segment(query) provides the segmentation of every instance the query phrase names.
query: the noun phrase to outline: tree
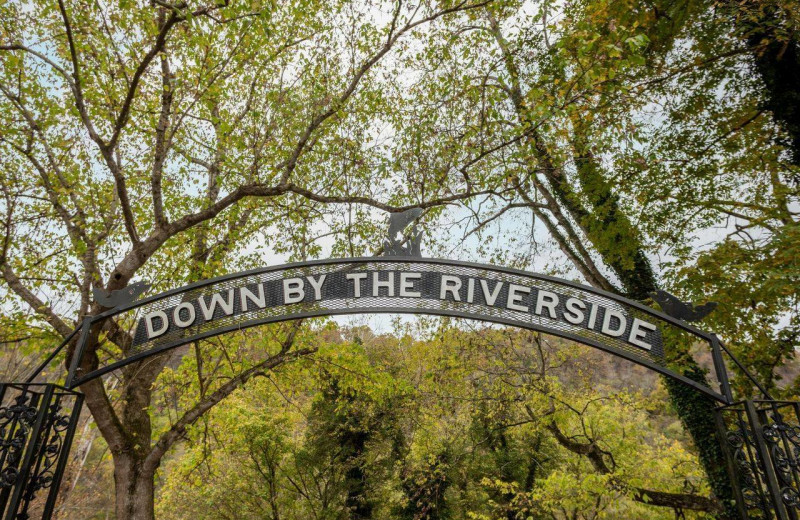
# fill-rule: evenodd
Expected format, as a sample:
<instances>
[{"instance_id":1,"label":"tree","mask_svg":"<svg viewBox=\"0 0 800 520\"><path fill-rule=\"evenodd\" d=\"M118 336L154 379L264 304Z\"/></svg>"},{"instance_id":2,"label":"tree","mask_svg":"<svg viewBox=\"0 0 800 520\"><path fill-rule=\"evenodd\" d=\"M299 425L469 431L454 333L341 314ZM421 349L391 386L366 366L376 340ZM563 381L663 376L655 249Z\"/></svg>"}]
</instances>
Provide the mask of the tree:
<instances>
[{"instance_id":1,"label":"tree","mask_svg":"<svg viewBox=\"0 0 800 520\"><path fill-rule=\"evenodd\" d=\"M535 6L495 3L476 21L452 26L450 36L439 41L456 74L448 80L472 97L473 110L460 110L463 128L492 128L477 145L486 150L501 141L514 141L514 146L494 154L491 184L515 186L515 196L482 200L467 233L491 238L488 228L526 210L546 230L583 280L595 286L650 303L649 293L662 286L698 301L716 299L724 304L709 322L771 387L778 367L794 356L797 334L780 324L787 314L796 322L795 270L779 248L792 252L798 190L792 184L793 169L781 160L781 146L774 125L758 108L760 94L746 65L750 52L702 10L699 18L688 3L671 4L667 10L645 8L634 2L577 2L557 9L545 3ZM730 505L731 493L711 418L713 402L670 383L671 398L692 433L717 496ZM705 385L708 379L689 351L689 344L670 344L667 354L673 368ZM731 237L715 251L700 251L695 235L726 224L731 230ZM679 261L654 267L653 257L664 253L677 256ZM419 90L444 102L451 102L450 92ZM754 387L742 376L736 382L746 396ZM753 288L742 287L742 279L756 269ZM519 221L502 240L519 239ZM778 278L773 274L777 262L788 272ZM431 73L430 83L443 81L438 72Z\"/></svg>"},{"instance_id":2,"label":"tree","mask_svg":"<svg viewBox=\"0 0 800 520\"><path fill-rule=\"evenodd\" d=\"M733 19L735 31L745 42L752 55L755 68L763 82L765 94L762 104L763 108L770 111L774 119L784 130L786 137L779 140L790 152L790 160L795 167L800 167L800 86L800 37L798 37L797 25L800 18L800 6L794 1L750 1L746 2L731 2L729 12Z\"/></svg>"},{"instance_id":3,"label":"tree","mask_svg":"<svg viewBox=\"0 0 800 520\"><path fill-rule=\"evenodd\" d=\"M371 122L382 102L374 68L403 38L429 23L483 5L481 1L404 7L401 3L378 7L298 2L285 5L187 2L132 5L72 4L63 2L2 5L0 91L4 241L0 261L5 304L28 314L31 326L49 325L55 337L65 337L83 318L104 310L91 296L93 287L114 292L138 276L161 282L156 288L216 273L248 260L235 257L259 230L309 230L314 223L299 221L309 214L316 221L333 212L324 208L329 204L358 204L386 210L433 206L471 196L477 190L467 181L427 182L404 191L388 189L397 172L386 169L379 179L366 164L381 160L380 151L359 146L372 130ZM255 374L311 352L292 348L297 328L288 330L275 354L235 372L225 384L216 377L173 424L156 438L149 410L155 383L172 356L164 354L121 370L117 405L98 379L83 385L86 402L115 460L116 518L153 518L153 476L164 454L182 437L186 427ZM106 343L123 352L130 348L130 337L111 319L92 329L80 370L90 371L104 355ZM266 244L293 244L285 234L262 233ZM305 252L305 243L299 239L292 252Z\"/></svg>"}]
</instances>

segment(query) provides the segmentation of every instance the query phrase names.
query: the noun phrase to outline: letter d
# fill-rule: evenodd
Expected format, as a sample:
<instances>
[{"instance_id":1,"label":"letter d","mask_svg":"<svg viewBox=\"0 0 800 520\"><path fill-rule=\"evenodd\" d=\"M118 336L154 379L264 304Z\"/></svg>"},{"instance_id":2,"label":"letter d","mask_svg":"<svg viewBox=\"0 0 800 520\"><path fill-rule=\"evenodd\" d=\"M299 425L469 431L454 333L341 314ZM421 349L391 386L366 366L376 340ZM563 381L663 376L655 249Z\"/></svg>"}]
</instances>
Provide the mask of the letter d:
<instances>
[{"instance_id":1,"label":"letter d","mask_svg":"<svg viewBox=\"0 0 800 520\"><path fill-rule=\"evenodd\" d=\"M148 314L145 317L146 326L149 340L164 334L168 330L169 324L167 314L163 311L159 310ZM153 319L157 317L161 319L161 325L157 331L154 327Z\"/></svg>"}]
</instances>

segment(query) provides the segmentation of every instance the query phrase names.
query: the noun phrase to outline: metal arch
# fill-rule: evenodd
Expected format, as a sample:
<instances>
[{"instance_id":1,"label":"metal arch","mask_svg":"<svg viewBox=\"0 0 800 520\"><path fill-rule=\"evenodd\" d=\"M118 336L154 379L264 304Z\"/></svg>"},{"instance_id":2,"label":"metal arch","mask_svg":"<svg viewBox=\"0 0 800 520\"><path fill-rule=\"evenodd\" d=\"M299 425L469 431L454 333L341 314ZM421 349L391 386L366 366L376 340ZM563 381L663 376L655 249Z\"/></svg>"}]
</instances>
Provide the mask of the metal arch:
<instances>
[{"instance_id":1,"label":"metal arch","mask_svg":"<svg viewBox=\"0 0 800 520\"><path fill-rule=\"evenodd\" d=\"M253 269L202 280L141 299L129 304L111 309L92 317L91 321L95 321L128 311L167 297L222 282L270 272L306 267L341 264L364 264L376 262L415 263L426 263L434 265L446 265L488 270L527 277L559 284L607 298L638 309L704 339L711 341L713 335L641 303L604 290L563 279L513 268L464 261L434 258L400 257L357 257L353 258L325 259L290 263Z\"/></svg>"},{"instance_id":2,"label":"metal arch","mask_svg":"<svg viewBox=\"0 0 800 520\"><path fill-rule=\"evenodd\" d=\"M659 365L628 355L622 351L611 348L601 343L546 327L531 327L520 322L454 311L425 309L425 312L413 312L404 307L390 308L372 309L368 312L361 310L317 311L289 314L272 318L248 321L234 326L222 327L208 332L165 344L156 349L142 352L94 371L79 379L66 384L69 388L73 388L95 378L139 360L155 355L191 342L260 325L307 318L359 314L424 314L469 319L507 325L545 333L591 346L625 359L675 379L704 393L722 403L729 402L723 395L709 388Z\"/></svg>"},{"instance_id":3,"label":"metal arch","mask_svg":"<svg viewBox=\"0 0 800 520\"><path fill-rule=\"evenodd\" d=\"M612 293L558 278L511 268L454 260L412 257L360 257L356 258L313 260L259 268L203 280L103 312L84 321L80 337L65 386L72 388L126 365L193 341L264 324L312 317L376 313L440 315L502 324L547 333L609 352L674 379L701 392L718 401L726 404L732 401L727 391L720 393L654 362L628 354L620 349L590 338L582 337L549 327L501 317L447 309L414 309L406 307L386 307L363 309L329 309L287 313L260 319L243 321L233 325L220 327L159 345L155 348L135 354L76 378L76 372L82 356L91 326L100 321L170 297L224 282L275 272L311 267L336 265L349 266L374 263L425 264L465 268L517 276L553 284L595 295L648 315L659 321L678 328L713 346L718 341L715 336L640 303Z\"/></svg>"}]
</instances>

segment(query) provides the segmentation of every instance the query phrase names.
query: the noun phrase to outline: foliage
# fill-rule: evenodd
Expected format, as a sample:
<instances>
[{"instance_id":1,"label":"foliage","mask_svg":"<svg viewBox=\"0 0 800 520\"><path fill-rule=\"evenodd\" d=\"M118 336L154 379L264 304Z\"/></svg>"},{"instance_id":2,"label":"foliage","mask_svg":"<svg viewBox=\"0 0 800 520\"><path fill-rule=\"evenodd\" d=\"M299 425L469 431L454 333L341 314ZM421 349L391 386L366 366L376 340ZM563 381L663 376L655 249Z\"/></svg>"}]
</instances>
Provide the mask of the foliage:
<instances>
[{"instance_id":1,"label":"foliage","mask_svg":"<svg viewBox=\"0 0 800 520\"><path fill-rule=\"evenodd\" d=\"M501 518L618 518L671 518L671 512L634 499L634 488L705 494L709 491L692 449L660 397L616 391L610 394L598 387L583 358L587 352L525 333L487 329L465 331L447 326L428 335L428 339L371 335L368 330L326 330L331 341L309 360L288 366L237 391L227 406L211 413L206 422L192 429L187 454L170 463L158 507L163 518L220 518L394 518L398 519ZM552 420L572 439L589 439L601 446L613 471L603 475L585 457L560 445L550 430ZM587 374L582 382L575 372Z\"/></svg>"}]
</instances>

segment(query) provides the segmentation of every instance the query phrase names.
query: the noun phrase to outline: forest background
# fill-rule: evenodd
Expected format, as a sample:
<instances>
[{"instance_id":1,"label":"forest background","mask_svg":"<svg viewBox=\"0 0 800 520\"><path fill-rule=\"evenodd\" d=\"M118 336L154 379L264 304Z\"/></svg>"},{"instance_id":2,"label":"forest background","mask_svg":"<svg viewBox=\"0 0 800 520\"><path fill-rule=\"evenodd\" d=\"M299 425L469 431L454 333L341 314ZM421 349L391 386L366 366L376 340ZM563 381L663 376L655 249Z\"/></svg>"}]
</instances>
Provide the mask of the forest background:
<instances>
[{"instance_id":1,"label":"forest background","mask_svg":"<svg viewBox=\"0 0 800 520\"><path fill-rule=\"evenodd\" d=\"M661 287L688 301L719 303L700 326L716 333L776 397L798 397L800 153L800 8L794 0L659 1L653 0L345 2L279 1L11 1L0 5L0 297L2 304L0 380L22 377L87 316L103 311L92 290L115 291L138 279L152 282L151 294L223 273L290 260L380 254L388 212L420 207L425 255L494 263L561 276L655 305L649 294ZM451 320L396 320L369 323L315 320L264 327L190 344L82 386L87 399L57 514L59 518L481 519L732 518L732 502L707 399L621 360L545 336ZM131 348L125 328L110 320L90 335L84 370ZM708 359L692 345L672 344L665 349L672 369L705 382ZM753 396L753 386L732 366L737 397ZM42 378L62 379L73 345Z\"/></svg>"}]
</instances>

